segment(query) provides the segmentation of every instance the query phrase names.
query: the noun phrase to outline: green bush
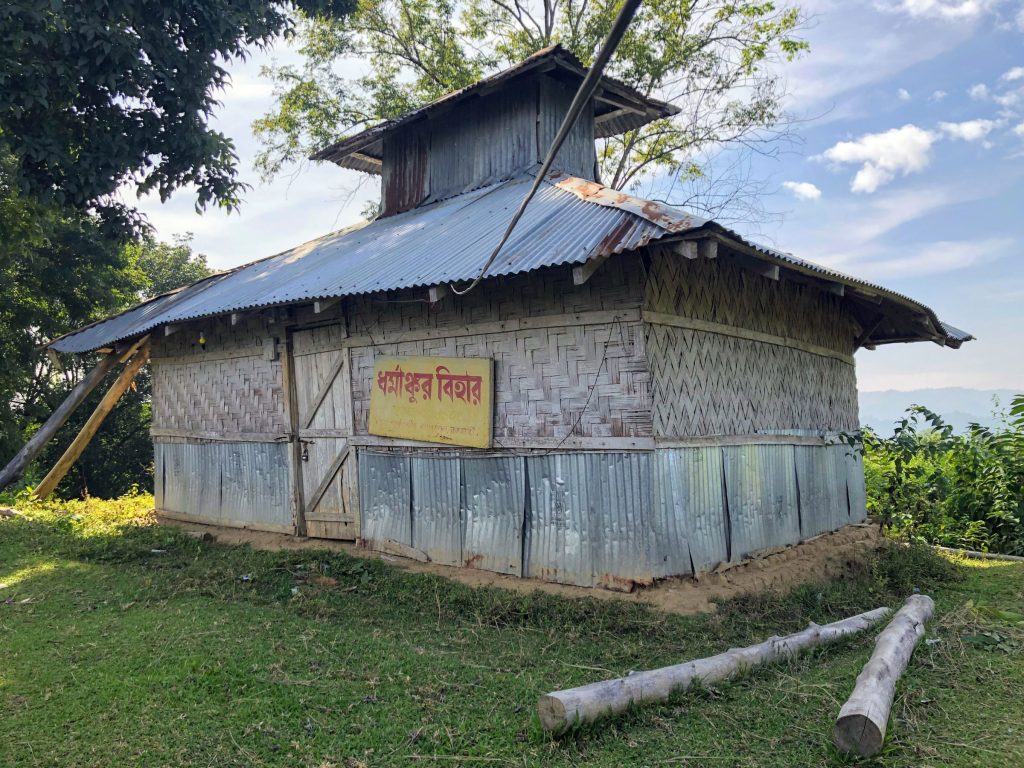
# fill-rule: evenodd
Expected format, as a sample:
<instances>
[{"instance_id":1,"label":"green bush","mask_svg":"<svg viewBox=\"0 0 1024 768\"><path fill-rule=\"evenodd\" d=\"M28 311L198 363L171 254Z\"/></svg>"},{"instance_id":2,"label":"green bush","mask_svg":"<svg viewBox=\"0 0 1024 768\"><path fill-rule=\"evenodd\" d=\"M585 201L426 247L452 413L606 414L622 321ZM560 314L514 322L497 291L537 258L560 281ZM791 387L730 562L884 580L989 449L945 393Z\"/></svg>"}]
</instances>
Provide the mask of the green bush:
<instances>
[{"instance_id":1,"label":"green bush","mask_svg":"<svg viewBox=\"0 0 1024 768\"><path fill-rule=\"evenodd\" d=\"M938 415L921 406L912 406L896 425L892 435L884 438L867 429L863 434L868 507L896 537L936 544L1011 554L1024 554L1024 395L1018 395L995 429L972 424L965 433L957 434Z\"/></svg>"}]
</instances>

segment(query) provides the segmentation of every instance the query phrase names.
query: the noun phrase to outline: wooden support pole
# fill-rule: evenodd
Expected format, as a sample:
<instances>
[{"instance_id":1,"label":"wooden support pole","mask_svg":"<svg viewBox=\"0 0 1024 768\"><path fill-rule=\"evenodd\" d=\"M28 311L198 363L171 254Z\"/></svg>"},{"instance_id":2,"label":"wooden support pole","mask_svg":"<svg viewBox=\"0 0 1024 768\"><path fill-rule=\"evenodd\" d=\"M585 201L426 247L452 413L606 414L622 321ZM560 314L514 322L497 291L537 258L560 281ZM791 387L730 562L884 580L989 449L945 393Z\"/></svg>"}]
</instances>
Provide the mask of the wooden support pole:
<instances>
[{"instance_id":1,"label":"wooden support pole","mask_svg":"<svg viewBox=\"0 0 1024 768\"><path fill-rule=\"evenodd\" d=\"M853 693L841 709L833 733L833 742L840 750L857 753L865 757L877 754L882 748L897 682L907 667L913 651L923 636L925 624L934 614L934 603L930 597L923 595L913 595L908 599L889 624L878 636L873 654L858 677Z\"/></svg>"},{"instance_id":2,"label":"wooden support pole","mask_svg":"<svg viewBox=\"0 0 1024 768\"><path fill-rule=\"evenodd\" d=\"M102 399L86 423L58 461L36 488L33 494L37 499L44 499L48 497L78 459L105 419L122 395L127 390L135 376L149 358L150 350L147 337L145 343L141 345Z\"/></svg>"},{"instance_id":3,"label":"wooden support pole","mask_svg":"<svg viewBox=\"0 0 1024 768\"><path fill-rule=\"evenodd\" d=\"M111 353L100 359L97 364L72 390L67 397L43 425L0 472L0 490L21 478L26 469L72 414L106 375L119 361L121 356L115 353Z\"/></svg>"},{"instance_id":4,"label":"wooden support pole","mask_svg":"<svg viewBox=\"0 0 1024 768\"><path fill-rule=\"evenodd\" d=\"M592 722L607 716L621 714L636 704L665 701L675 692L685 690L696 684L706 685L728 679L750 668L789 657L804 649L828 643L868 629L884 619L890 613L888 608L880 608L822 626L812 624L803 631L782 637L773 637L761 643L744 648L730 650L718 655L664 668L634 673L624 677L548 694L539 699L537 708L544 730L560 733L574 726Z\"/></svg>"}]
</instances>

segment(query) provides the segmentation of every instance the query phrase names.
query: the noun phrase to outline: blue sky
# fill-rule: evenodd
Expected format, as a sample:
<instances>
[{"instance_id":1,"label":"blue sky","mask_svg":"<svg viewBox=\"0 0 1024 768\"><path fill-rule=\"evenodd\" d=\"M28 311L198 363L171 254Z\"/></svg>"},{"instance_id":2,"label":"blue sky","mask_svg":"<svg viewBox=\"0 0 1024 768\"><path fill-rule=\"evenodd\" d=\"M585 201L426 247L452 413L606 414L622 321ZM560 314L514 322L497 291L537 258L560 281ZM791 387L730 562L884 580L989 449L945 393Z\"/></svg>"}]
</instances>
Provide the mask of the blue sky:
<instances>
[{"instance_id":1,"label":"blue sky","mask_svg":"<svg viewBox=\"0 0 1024 768\"><path fill-rule=\"evenodd\" d=\"M911 389L950 386L1024 389L1024 94L1024 2L992 0L813 0L800 4L810 20L805 34L812 51L785 69L789 111L802 118L797 142L777 159L758 159L753 172L766 181L764 207L778 215L758 224L733 226L781 249L899 291L932 306L943 319L979 337L956 352L932 344L896 345L857 353L861 389ZM194 233L194 247L207 254L213 267L224 268L274 253L353 222L374 191L356 173L331 166L306 166L263 186L251 166L257 147L248 125L272 104L272 89L257 73L269 57L259 57L233 69L233 87L225 93L217 125L236 141L245 180L253 184L240 213L228 216L216 211L198 216L184 191L165 204L144 197L140 204L164 240L185 232ZM271 57L284 62L294 55L280 48Z\"/></svg>"}]
</instances>

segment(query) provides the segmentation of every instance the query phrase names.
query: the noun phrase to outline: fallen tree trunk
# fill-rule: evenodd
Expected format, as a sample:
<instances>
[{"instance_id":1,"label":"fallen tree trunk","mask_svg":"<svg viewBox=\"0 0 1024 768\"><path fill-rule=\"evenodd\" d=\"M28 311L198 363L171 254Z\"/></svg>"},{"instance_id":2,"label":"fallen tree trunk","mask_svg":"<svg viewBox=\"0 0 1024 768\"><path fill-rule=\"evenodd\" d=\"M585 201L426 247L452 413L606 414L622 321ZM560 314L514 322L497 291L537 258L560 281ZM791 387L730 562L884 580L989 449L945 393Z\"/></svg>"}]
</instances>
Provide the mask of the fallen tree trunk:
<instances>
[{"instance_id":1,"label":"fallen tree trunk","mask_svg":"<svg viewBox=\"0 0 1024 768\"><path fill-rule=\"evenodd\" d=\"M88 420L57 462L34 490L33 497L42 500L48 497L78 459L124 392L128 389L137 373L149 359L150 352L148 341L144 340L133 359L127 364L111 387L105 394Z\"/></svg>"},{"instance_id":2,"label":"fallen tree trunk","mask_svg":"<svg viewBox=\"0 0 1024 768\"><path fill-rule=\"evenodd\" d=\"M867 756L875 755L881 750L894 697L896 683L907 667L913 651L923 636L925 624L934 614L934 603L930 597L923 595L912 595L877 638L874 652L858 677L853 693L841 709L833 733L833 742L841 750Z\"/></svg>"},{"instance_id":3,"label":"fallen tree trunk","mask_svg":"<svg viewBox=\"0 0 1024 768\"><path fill-rule=\"evenodd\" d=\"M950 548L942 546L934 545L933 548L939 551L971 559L979 559L1018 562L1024 562L1024 557L1020 556L988 552L983 552L971 550Z\"/></svg>"},{"instance_id":4,"label":"fallen tree trunk","mask_svg":"<svg viewBox=\"0 0 1024 768\"><path fill-rule=\"evenodd\" d=\"M676 691L684 690L695 684L709 684L731 678L750 668L789 657L804 649L828 643L870 628L885 618L890 610L886 608L880 608L822 626L813 623L804 630L784 637L775 636L753 646L731 650L718 655L664 668L634 673L624 677L548 694L538 700L538 713L544 730L560 733L574 726L592 722L605 717L620 714L636 704L665 701Z\"/></svg>"},{"instance_id":5,"label":"fallen tree trunk","mask_svg":"<svg viewBox=\"0 0 1024 768\"><path fill-rule=\"evenodd\" d=\"M75 386L67 397L43 425L0 472L0 490L21 478L27 468L73 413L112 368L120 361L121 357L115 353L110 353L100 360L94 368Z\"/></svg>"}]
</instances>

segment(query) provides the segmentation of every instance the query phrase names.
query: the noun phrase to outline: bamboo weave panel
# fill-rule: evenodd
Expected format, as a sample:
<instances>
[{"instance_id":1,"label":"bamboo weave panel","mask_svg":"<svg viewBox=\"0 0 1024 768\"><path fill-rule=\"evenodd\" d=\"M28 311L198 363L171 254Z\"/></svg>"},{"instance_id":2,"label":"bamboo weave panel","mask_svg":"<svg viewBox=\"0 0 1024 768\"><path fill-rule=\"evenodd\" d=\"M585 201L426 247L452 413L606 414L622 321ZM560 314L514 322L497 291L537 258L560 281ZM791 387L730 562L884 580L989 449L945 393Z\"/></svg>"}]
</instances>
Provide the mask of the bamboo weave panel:
<instances>
[{"instance_id":1,"label":"bamboo weave panel","mask_svg":"<svg viewBox=\"0 0 1024 768\"><path fill-rule=\"evenodd\" d=\"M794 349L710 333L653 324L647 326L647 350L652 372L653 406L653 427L655 436L668 438L710 435L750 434L770 430L807 429L843 431L856 429L858 423L855 369L847 363Z\"/></svg>"},{"instance_id":2,"label":"bamboo weave panel","mask_svg":"<svg viewBox=\"0 0 1024 768\"><path fill-rule=\"evenodd\" d=\"M238 433L242 432L281 433L288 430L280 361L268 361L264 356L272 337L264 321L258 318L248 318L233 327L227 317L190 322L170 337L158 337L154 340L153 379L153 428L176 429L200 432ZM206 341L205 346L199 343L200 335Z\"/></svg>"},{"instance_id":3,"label":"bamboo weave panel","mask_svg":"<svg viewBox=\"0 0 1024 768\"><path fill-rule=\"evenodd\" d=\"M548 328L445 339L405 342L352 349L353 402L357 434L366 434L374 354L470 357L492 357L495 361L495 443L500 446L501 437L563 437L571 433L576 420L581 420L573 435L584 437L640 437L652 435L650 378L641 323L619 323L574 327ZM600 362L607 342L607 354L603 367ZM588 406L587 396L596 383Z\"/></svg>"},{"instance_id":4,"label":"bamboo weave panel","mask_svg":"<svg viewBox=\"0 0 1024 768\"><path fill-rule=\"evenodd\" d=\"M624 254L610 259L585 285L577 286L573 284L571 267L556 267L524 275L515 275L484 283L464 297L450 295L434 305L425 303L426 289L391 292L384 296L354 296L349 303L348 333L352 336L379 336L434 328L457 327L509 319L639 307L643 298L643 268L636 254ZM310 313L299 319L312 321L315 317Z\"/></svg>"},{"instance_id":5,"label":"bamboo weave panel","mask_svg":"<svg viewBox=\"0 0 1024 768\"><path fill-rule=\"evenodd\" d=\"M785 281L773 281L720 260L699 259L689 260L663 248L653 248L650 275L647 284L644 308L650 310L729 325L800 340L846 354L853 355L855 334L853 318L843 306L841 298L812 286Z\"/></svg>"}]
</instances>

